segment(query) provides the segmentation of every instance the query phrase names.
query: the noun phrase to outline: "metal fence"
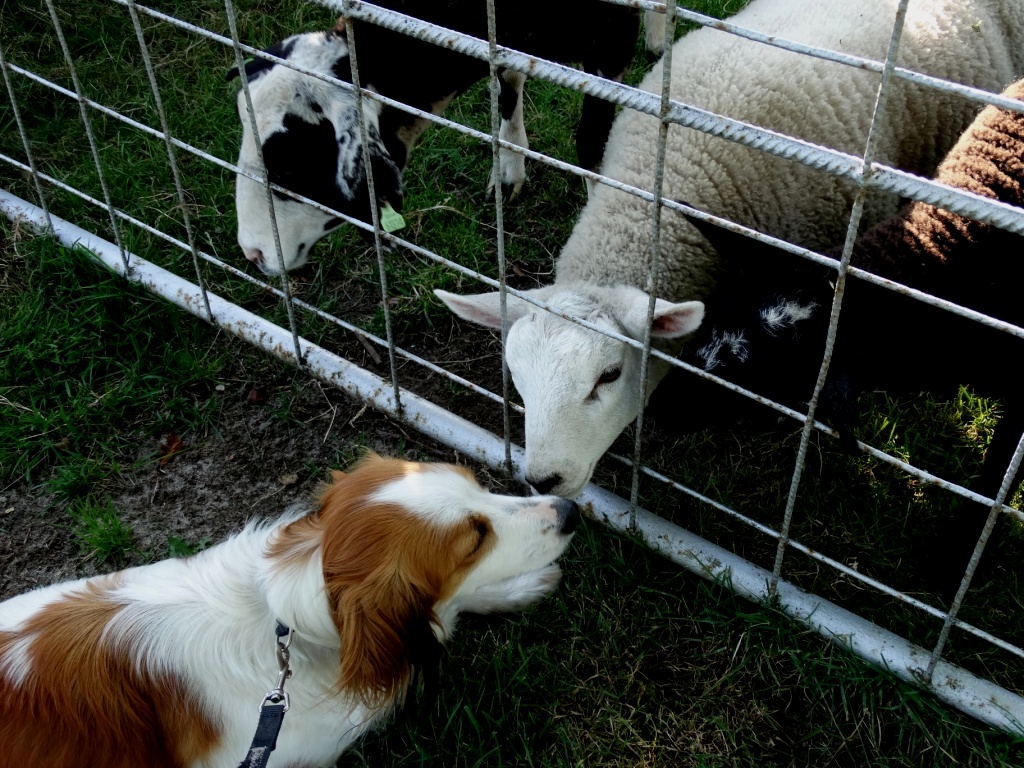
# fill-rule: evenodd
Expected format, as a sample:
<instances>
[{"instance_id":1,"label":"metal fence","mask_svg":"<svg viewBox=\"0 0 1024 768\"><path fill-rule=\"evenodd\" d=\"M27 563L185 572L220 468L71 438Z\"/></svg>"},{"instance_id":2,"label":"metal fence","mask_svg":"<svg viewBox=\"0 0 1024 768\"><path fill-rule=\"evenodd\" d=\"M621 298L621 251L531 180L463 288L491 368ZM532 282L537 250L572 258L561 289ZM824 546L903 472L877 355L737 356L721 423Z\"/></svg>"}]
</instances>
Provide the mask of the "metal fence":
<instances>
[{"instance_id":1,"label":"metal fence","mask_svg":"<svg viewBox=\"0 0 1024 768\"><path fill-rule=\"evenodd\" d=\"M396 345L389 317L384 248L392 246L471 277L505 294L546 306L507 286L501 185L494 195L499 280L490 279L453 260L381 230L376 212L371 226L287 191L173 135L141 19L223 45L242 71L242 87L248 97L243 58L261 57L331 83L347 84L264 53L240 40L232 0L223 0L230 37L129 0L108 0L130 15L145 66L159 125L151 126L88 95L88 83L81 82L53 0L45 1L73 87L68 89L34 71L31 59L8 59L6 34L0 36L0 62L13 121L2 130L19 133L23 156L0 155L3 164L30 177L37 205L0 189L0 202L7 216L55 233L65 244L81 243L113 270L163 296L188 311L268 351L468 455L522 478L523 451L512 442L510 422L523 411L509 400L507 366L500 395ZM881 190L930 203L1024 235L1024 211L950 188L874 162L876 133L892 80L897 78L987 104L1022 110L1017 102L894 66L908 0L900 3L886 60L875 61L795 43L679 8L646 0L605 0L669 15L668 40L678 20L716 28L757 42L880 74L879 97L864 154L854 157L673 101L669 95L671 56L664 57L665 84L659 96L501 47L495 43L493 0L488 0L490 40L478 40L357 0L319 0L355 22L353 65L358 63L358 25L377 24L490 62L491 131L482 131L408 107L358 85L358 66L352 67L356 98L377 100L489 145L497 175L498 149L511 150L562 172L616 187L651 203L651 225L656 235L664 209L692 214L815 261L839 267L838 293L849 275L897 290L1024 339L1024 330L850 267L851 251L867 191ZM1024 649L958 618L989 529L1000 514L1024 521L1023 513L1007 505L1006 491L1024 453L1024 441L1018 446L999 496L991 500L865 444L863 451L915 479L991 507L990 521L948 612L860 573L856 568L790 538L798 489L813 432L832 432L814 416L825 375L820 375L807 414L797 412L649 348L641 344L645 361L652 355L766 404L803 423L781 526L776 530L643 464L642 423L638 423L632 457L610 456L632 467L632 496L627 501L591 484L582 495L598 520L641 537L653 549L704 577L725 580L740 594L758 601L774 600L793 617L902 678L920 684L963 711L1012 732L1024 735L1024 697L942 659L949 636L956 629L1024 660ZM266 186L268 202L276 191L373 232L387 330L383 339L292 295L288 278L268 283L202 249L200 232L190 218L187 185L178 167L185 156L230 173L245 173ZM682 125L805 164L858 185L843 256L838 264L816 253L708 215L660 195L668 125ZM495 71L502 66L660 118L659 167L650 189L636 188L498 139L498 89ZM92 124L98 114L164 143L184 240L125 211L110 193ZM18 102L13 82L21 78L78 103L100 187L99 197L41 170L33 159L33 139L22 118L31 105ZM874 590L942 623L934 647L925 649L820 597L807 593L783 578L786 554L797 551L869 590ZM773 568L768 571L639 507L638 489L641 476L689 496L777 543ZM506 428L500 437L403 388L398 360L423 367L501 405ZM386 380L301 337L305 315L333 323L387 352L391 380ZM279 298L286 309L284 328L217 295L206 286L210 269L222 271ZM195 283L131 252L126 233L140 230L192 256ZM56 188L108 213L114 243L61 218L48 202ZM838 303L830 321L827 365L839 315ZM580 318L571 320L601 332Z\"/></svg>"}]
</instances>

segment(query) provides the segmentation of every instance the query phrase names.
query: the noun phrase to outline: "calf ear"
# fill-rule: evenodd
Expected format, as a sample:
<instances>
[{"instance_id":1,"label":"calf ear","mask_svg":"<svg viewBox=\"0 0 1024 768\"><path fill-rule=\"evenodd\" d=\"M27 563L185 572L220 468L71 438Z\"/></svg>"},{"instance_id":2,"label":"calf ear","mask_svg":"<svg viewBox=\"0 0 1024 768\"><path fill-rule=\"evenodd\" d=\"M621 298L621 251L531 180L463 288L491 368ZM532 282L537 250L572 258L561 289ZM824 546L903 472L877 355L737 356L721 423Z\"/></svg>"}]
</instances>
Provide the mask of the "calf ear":
<instances>
[{"instance_id":1,"label":"calf ear","mask_svg":"<svg viewBox=\"0 0 1024 768\"><path fill-rule=\"evenodd\" d=\"M500 296L498 292L490 292L472 295L459 295L435 288L434 293L447 305L450 310L463 319L491 328L501 330ZM522 318L529 310L529 304L511 295L507 295L507 314L509 325ZM526 292L542 300L550 292L546 288Z\"/></svg>"},{"instance_id":2,"label":"calf ear","mask_svg":"<svg viewBox=\"0 0 1024 768\"><path fill-rule=\"evenodd\" d=\"M704 303L697 301L691 301L679 303L673 303L657 299L651 327L651 337L656 338L675 338L688 335L696 331L704 317ZM642 340L649 310L649 298L644 294L634 301L623 321L625 327L633 338Z\"/></svg>"}]
</instances>

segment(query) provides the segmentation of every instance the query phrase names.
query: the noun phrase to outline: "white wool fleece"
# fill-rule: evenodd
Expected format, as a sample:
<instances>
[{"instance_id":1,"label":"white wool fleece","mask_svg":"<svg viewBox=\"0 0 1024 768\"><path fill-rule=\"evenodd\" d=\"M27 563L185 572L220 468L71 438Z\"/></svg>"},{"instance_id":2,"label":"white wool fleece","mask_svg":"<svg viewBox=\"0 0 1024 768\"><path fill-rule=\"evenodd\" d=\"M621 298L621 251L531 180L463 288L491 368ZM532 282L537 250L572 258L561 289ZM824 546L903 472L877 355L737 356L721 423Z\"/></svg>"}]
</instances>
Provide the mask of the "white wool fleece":
<instances>
[{"instance_id":1,"label":"white wool fleece","mask_svg":"<svg viewBox=\"0 0 1024 768\"><path fill-rule=\"evenodd\" d=\"M862 156L881 77L877 74L775 48L705 28L684 35L673 47L671 98L846 153ZM663 195L807 247L824 249L843 240L854 193L853 184L774 156L679 126L670 126ZM1024 73L1024 0L911 0L897 64L928 74L996 92ZM651 242L651 204L603 185L596 185L557 261L556 285L587 280L645 286ZM884 61L898 0L756 0L730 20L738 25L792 40ZM893 79L879 141L877 161L928 177L977 112L979 104ZM705 298L715 279L716 260L709 244L681 217L667 210L662 217L662 244L658 296L673 301ZM653 181L658 119L626 109L614 121L601 171L615 179L649 190ZM896 213L898 199L879 193L867 198L865 227ZM660 94L662 71L660 62L643 80L641 89Z\"/></svg>"}]
</instances>

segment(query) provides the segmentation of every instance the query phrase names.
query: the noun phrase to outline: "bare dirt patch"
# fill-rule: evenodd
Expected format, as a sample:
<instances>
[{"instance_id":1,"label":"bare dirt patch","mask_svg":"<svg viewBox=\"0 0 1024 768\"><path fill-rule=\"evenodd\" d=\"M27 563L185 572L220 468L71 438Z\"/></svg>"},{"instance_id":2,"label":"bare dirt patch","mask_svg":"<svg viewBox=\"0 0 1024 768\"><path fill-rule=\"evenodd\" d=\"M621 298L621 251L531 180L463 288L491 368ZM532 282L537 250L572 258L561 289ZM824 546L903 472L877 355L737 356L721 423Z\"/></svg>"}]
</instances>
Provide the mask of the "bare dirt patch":
<instances>
[{"instance_id":1,"label":"bare dirt patch","mask_svg":"<svg viewBox=\"0 0 1024 768\"><path fill-rule=\"evenodd\" d=\"M452 451L416 435L386 416L318 383L309 380L297 393L291 385L257 403L247 396L252 384L210 395L220 400L217 424L204 433L181 433L182 449L162 464L159 439L140 434L134 442L135 450L122 474L103 481L101 492L110 498L121 520L133 528L136 550L125 563L99 562L80 551L66 507L52 495L22 482L0 491L0 561L0 600L41 585L94 574L167 556L171 540L176 539L193 546L217 542L253 518L273 518L290 504L310 497L327 477L327 469L347 466L365 449L418 460L463 461ZM492 484L498 479L485 475Z\"/></svg>"}]
</instances>

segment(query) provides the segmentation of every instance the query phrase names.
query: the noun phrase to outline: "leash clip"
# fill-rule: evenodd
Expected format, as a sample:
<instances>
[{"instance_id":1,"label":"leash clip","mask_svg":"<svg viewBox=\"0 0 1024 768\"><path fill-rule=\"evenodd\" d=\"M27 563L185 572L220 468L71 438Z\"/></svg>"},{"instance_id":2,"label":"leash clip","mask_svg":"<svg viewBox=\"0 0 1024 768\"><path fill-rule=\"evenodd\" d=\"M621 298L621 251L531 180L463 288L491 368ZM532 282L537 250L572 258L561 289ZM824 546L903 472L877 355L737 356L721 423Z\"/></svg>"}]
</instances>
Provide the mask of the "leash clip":
<instances>
[{"instance_id":1,"label":"leash clip","mask_svg":"<svg viewBox=\"0 0 1024 768\"><path fill-rule=\"evenodd\" d=\"M290 659L290 653L289 648L293 634L293 630L280 623L276 631L277 637L276 654L279 667L279 673L275 685L264 697L259 708L261 712L267 705L278 706L283 706L282 712L287 712L290 707L290 699L288 693L284 689L285 681L293 675L289 665Z\"/></svg>"}]
</instances>

